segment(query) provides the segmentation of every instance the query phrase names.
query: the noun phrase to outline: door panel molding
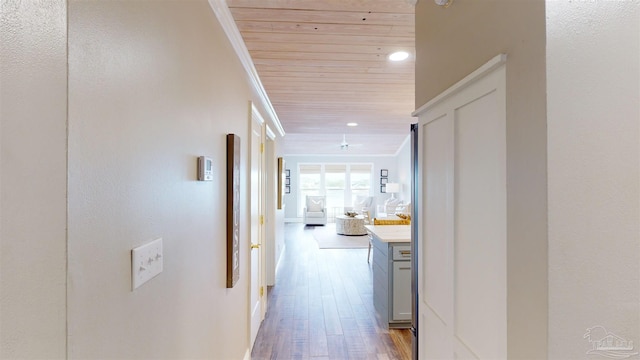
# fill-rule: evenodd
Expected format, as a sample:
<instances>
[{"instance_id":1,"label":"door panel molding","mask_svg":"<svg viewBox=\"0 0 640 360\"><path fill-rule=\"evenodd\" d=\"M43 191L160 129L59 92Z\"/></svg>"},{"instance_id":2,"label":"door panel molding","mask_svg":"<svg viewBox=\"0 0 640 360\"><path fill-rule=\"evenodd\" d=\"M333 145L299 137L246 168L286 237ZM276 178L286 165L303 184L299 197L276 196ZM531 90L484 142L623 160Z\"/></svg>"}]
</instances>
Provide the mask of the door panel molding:
<instances>
[{"instance_id":1,"label":"door panel molding","mask_svg":"<svg viewBox=\"0 0 640 360\"><path fill-rule=\"evenodd\" d=\"M506 199L506 55L499 55L413 113L418 116L419 189L416 204L420 210L417 247L418 265L419 359L450 358L507 358Z\"/></svg>"}]
</instances>

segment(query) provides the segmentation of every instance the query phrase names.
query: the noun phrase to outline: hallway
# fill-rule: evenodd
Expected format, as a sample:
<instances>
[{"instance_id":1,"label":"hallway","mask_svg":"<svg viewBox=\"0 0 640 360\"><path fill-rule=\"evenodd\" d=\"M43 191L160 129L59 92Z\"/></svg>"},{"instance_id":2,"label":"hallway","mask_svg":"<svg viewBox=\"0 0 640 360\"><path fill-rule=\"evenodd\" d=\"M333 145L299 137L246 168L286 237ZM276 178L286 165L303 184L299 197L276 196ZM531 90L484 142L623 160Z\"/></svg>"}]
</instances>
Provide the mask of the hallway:
<instances>
[{"instance_id":1,"label":"hallway","mask_svg":"<svg viewBox=\"0 0 640 360\"><path fill-rule=\"evenodd\" d=\"M377 324L373 307L372 272L366 260L367 249L319 249L313 236L313 228L297 223L285 225L285 248L278 271L276 285L268 292L268 311L260 329L252 353L252 359L410 359L410 330L385 330Z\"/></svg>"}]
</instances>

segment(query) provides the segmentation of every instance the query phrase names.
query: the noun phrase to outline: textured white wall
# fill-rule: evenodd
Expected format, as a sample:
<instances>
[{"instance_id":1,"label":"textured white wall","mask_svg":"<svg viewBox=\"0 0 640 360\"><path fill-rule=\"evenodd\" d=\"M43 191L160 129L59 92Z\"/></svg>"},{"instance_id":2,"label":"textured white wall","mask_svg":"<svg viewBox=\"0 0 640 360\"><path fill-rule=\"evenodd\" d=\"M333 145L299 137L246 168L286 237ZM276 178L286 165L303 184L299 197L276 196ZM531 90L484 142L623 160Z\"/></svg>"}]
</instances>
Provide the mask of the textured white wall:
<instances>
[{"instance_id":1,"label":"textured white wall","mask_svg":"<svg viewBox=\"0 0 640 360\"><path fill-rule=\"evenodd\" d=\"M67 106L66 1L0 1L0 139L1 147L0 172L0 241L0 359L56 359L65 357L66 277L66 187L67 175L66 154Z\"/></svg>"},{"instance_id":2,"label":"textured white wall","mask_svg":"<svg viewBox=\"0 0 640 360\"><path fill-rule=\"evenodd\" d=\"M585 358L592 346L583 336L588 328L599 325L635 344L635 351L640 351L640 255L639 118L640 14L638 1L546 1L547 39L549 253L549 359Z\"/></svg>"},{"instance_id":3,"label":"textured white wall","mask_svg":"<svg viewBox=\"0 0 640 360\"><path fill-rule=\"evenodd\" d=\"M69 12L69 352L71 358L151 359L241 359L248 348L249 220L248 168L249 134L249 100L253 100L244 72L207 1L70 1ZM235 133L241 137L242 191L240 281L233 289L226 289L225 227L226 215L226 133ZM160 237L164 238L164 272L132 293L130 287L130 249ZM213 158L214 182L196 182L196 158L199 154Z\"/></svg>"}]
</instances>

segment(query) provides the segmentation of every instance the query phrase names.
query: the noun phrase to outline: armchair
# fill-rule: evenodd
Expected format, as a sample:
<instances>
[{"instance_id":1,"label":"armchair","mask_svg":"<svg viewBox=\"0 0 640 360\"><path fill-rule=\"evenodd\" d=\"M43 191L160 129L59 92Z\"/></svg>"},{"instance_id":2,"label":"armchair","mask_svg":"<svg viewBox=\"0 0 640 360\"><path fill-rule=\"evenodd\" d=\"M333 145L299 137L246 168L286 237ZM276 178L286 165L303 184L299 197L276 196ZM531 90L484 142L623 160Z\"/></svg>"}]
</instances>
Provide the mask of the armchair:
<instances>
[{"instance_id":1,"label":"armchair","mask_svg":"<svg viewBox=\"0 0 640 360\"><path fill-rule=\"evenodd\" d=\"M384 212L391 215L395 214L397 206L401 203L401 200L397 198L392 197L385 201L384 208Z\"/></svg>"},{"instance_id":2,"label":"armchair","mask_svg":"<svg viewBox=\"0 0 640 360\"><path fill-rule=\"evenodd\" d=\"M325 204L325 196L306 196L306 206L303 211L304 220L304 224L309 225L325 225L327 222L327 212Z\"/></svg>"},{"instance_id":3,"label":"armchair","mask_svg":"<svg viewBox=\"0 0 640 360\"><path fill-rule=\"evenodd\" d=\"M400 214L405 215L411 215L412 211L411 204L411 202L407 202L409 203L401 204L397 205L395 212L396 215Z\"/></svg>"},{"instance_id":4,"label":"armchair","mask_svg":"<svg viewBox=\"0 0 640 360\"><path fill-rule=\"evenodd\" d=\"M354 204L354 210L358 211L359 212L366 210L367 210L369 214L373 216L375 213L375 197L371 196L369 196L357 195Z\"/></svg>"}]
</instances>

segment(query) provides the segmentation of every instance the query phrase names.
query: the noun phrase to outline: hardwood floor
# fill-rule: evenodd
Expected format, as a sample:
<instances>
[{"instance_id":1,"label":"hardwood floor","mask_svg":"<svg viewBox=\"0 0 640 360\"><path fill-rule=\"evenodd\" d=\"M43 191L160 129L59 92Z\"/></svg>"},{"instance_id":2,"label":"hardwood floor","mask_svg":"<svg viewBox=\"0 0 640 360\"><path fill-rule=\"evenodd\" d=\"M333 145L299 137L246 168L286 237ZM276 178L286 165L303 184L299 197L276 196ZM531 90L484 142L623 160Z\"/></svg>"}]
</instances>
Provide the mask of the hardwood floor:
<instances>
[{"instance_id":1,"label":"hardwood floor","mask_svg":"<svg viewBox=\"0 0 640 360\"><path fill-rule=\"evenodd\" d=\"M280 265L275 286L268 291L268 310L257 336L252 352L252 359L410 359L410 330L386 330L377 324L373 305L372 272L366 260L367 249L319 249L312 235L313 229L302 224L285 224L285 249Z\"/></svg>"}]
</instances>

